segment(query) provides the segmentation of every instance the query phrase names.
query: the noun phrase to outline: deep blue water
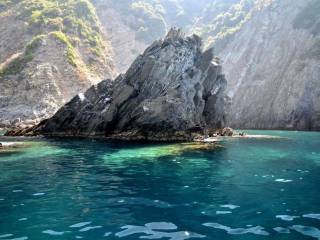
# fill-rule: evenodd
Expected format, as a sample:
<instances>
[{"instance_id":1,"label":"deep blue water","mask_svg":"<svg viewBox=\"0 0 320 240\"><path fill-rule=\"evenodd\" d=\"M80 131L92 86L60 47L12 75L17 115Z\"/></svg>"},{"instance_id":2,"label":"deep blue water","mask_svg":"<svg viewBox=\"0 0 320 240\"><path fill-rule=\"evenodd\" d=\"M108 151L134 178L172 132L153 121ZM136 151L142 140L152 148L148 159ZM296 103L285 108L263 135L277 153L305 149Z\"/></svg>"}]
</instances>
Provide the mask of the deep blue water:
<instances>
[{"instance_id":1,"label":"deep blue water","mask_svg":"<svg viewBox=\"0 0 320 240\"><path fill-rule=\"evenodd\" d=\"M98 140L67 140L55 139L21 140L29 143L22 148L0 153L0 240L7 239L118 239L208 239L212 240L233 239L249 240L264 239L291 240L320 239L320 133L306 132L263 131L251 131L251 133L266 134L284 137L277 139L235 139L226 141L215 147L202 148L198 145L178 144L136 144L114 143ZM9 140L3 136L0 141Z\"/></svg>"}]
</instances>

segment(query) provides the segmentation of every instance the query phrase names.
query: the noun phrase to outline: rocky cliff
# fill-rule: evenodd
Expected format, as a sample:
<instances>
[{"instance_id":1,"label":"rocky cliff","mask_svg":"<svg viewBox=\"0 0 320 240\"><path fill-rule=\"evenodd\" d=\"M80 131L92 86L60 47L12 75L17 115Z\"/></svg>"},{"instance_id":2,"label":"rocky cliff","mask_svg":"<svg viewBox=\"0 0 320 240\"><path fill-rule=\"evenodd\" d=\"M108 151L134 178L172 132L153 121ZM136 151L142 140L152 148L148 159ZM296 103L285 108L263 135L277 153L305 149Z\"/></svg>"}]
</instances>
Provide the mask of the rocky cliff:
<instances>
[{"instance_id":1,"label":"rocky cliff","mask_svg":"<svg viewBox=\"0 0 320 240\"><path fill-rule=\"evenodd\" d=\"M115 72L112 61L110 44L102 38L101 24L95 12L93 5L87 0L74 1L48 0L38 1L30 0L0 1L0 8L0 125L8 125L17 124L21 121L36 121L51 116L66 102L70 100L76 93L80 92L104 78L112 77Z\"/></svg>"},{"instance_id":2,"label":"rocky cliff","mask_svg":"<svg viewBox=\"0 0 320 240\"><path fill-rule=\"evenodd\" d=\"M242 128L275 129L320 130L320 67L319 63L320 57L319 45L320 21L320 2L315 0L307 1L300 1L283 0L279 1L273 1L266 7L255 12L251 17L225 46L219 53L224 62L226 74L228 81L228 93L232 99L232 103L230 116L231 120L231 126Z\"/></svg>"},{"instance_id":3,"label":"rocky cliff","mask_svg":"<svg viewBox=\"0 0 320 240\"><path fill-rule=\"evenodd\" d=\"M52 136L104 136L122 139L166 141L171 140L191 140L195 134L223 127L226 121L225 115L228 105L228 99L225 94L226 82L218 59L214 57L212 49L203 52L201 39L197 36L185 37L180 30L172 29L164 39L156 41L139 56L124 75L119 75L114 81L106 80L90 88L83 94L79 94L57 112L54 116L37 127L34 133Z\"/></svg>"},{"instance_id":4,"label":"rocky cliff","mask_svg":"<svg viewBox=\"0 0 320 240\"><path fill-rule=\"evenodd\" d=\"M320 125L319 68L319 0L246 0L178 1L166 1L146 0L142 1L128 0L119 0L116 4L109 1L97 12L104 12L104 19L116 19L109 29L109 35L117 37L112 38L113 45L119 59L115 58L121 72L129 63L124 59L133 59L150 40L148 36L161 36L165 30L172 25L182 26L186 30L195 32L203 38L205 47L214 47L218 56L222 58L228 82L228 93L233 100L230 114L231 126L239 128L251 128L320 130ZM156 21L156 29L150 26ZM120 52L125 52L125 57L121 56ZM95 0L98 5L103 1ZM122 28L116 28L118 22ZM105 7L111 11L104 11ZM114 36L112 31L116 32Z\"/></svg>"},{"instance_id":5,"label":"rocky cliff","mask_svg":"<svg viewBox=\"0 0 320 240\"><path fill-rule=\"evenodd\" d=\"M319 101L319 21L319 1L315 0L136 0L66 0L43 1L27 0L15 0L13 1L0 1L0 86L0 122L15 122L28 119L41 119L50 116L76 93L81 92L93 83L115 76L115 72L124 73L137 56L155 39L163 37L171 26L181 26L189 33L193 32L202 37L205 48L214 47L217 55L222 59L228 82L228 94L233 98L230 116L232 126L239 128L268 128L320 130Z\"/></svg>"}]
</instances>

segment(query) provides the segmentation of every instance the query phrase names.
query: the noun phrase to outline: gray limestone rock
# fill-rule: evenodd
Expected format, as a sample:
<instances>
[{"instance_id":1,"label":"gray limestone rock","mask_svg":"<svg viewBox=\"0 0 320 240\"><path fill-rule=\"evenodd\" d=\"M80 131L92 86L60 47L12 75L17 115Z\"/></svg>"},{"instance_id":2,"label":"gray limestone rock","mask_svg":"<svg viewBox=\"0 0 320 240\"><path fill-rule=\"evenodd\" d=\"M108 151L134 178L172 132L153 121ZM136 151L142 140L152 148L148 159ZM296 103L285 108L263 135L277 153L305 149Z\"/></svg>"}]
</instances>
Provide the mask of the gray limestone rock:
<instances>
[{"instance_id":1,"label":"gray limestone rock","mask_svg":"<svg viewBox=\"0 0 320 240\"><path fill-rule=\"evenodd\" d=\"M117 77L114 81L105 80L89 88L84 94L80 93L64 106L51 118L43 122L33 129L33 133L51 136L98 136L129 140L153 140L157 141L180 140L191 140L195 134L200 134L207 130L222 128L226 124L225 114L229 105L229 101L225 93L226 82L218 59L214 57L212 49L202 52L202 40L195 35L186 38L181 31L172 28L164 39L156 41L148 47L142 55L138 56L126 73Z\"/></svg>"}]
</instances>

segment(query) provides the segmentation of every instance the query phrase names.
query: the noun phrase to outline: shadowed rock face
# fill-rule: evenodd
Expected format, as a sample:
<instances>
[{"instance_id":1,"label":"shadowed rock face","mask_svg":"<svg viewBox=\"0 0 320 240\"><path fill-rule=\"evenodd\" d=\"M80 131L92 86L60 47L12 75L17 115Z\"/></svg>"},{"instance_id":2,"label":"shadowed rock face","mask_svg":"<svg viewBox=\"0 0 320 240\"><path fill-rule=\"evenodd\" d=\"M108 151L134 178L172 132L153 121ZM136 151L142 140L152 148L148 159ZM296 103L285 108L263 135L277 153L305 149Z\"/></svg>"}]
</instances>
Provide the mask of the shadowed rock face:
<instances>
[{"instance_id":1,"label":"shadowed rock face","mask_svg":"<svg viewBox=\"0 0 320 240\"><path fill-rule=\"evenodd\" d=\"M197 36L185 37L180 30L172 29L163 40L156 41L146 49L144 53L138 57L124 75L119 75L114 81L106 80L88 89L84 94L80 93L64 106L51 118L41 124L35 129L33 133L54 136L101 136L119 139L136 140L187 140L192 138L195 133L203 133L203 131L220 128L225 125L225 113L229 104L225 94L226 82L218 60L214 57L212 49L203 52L201 39Z\"/></svg>"}]
</instances>

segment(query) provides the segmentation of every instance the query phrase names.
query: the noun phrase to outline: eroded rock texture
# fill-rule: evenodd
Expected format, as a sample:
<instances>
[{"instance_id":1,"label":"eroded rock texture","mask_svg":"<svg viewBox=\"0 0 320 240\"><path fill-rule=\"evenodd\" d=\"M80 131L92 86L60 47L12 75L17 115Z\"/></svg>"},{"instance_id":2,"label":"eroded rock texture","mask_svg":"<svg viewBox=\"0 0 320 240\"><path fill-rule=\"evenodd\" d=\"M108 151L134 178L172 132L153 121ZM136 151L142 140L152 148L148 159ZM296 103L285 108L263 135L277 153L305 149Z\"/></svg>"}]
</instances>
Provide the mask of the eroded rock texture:
<instances>
[{"instance_id":1,"label":"eroded rock texture","mask_svg":"<svg viewBox=\"0 0 320 240\"><path fill-rule=\"evenodd\" d=\"M113 138L143 140L188 140L198 133L209 130L219 128L225 125L225 114L229 99L225 96L226 81L219 63L219 59L215 58L212 49L202 52L202 40L197 36L185 37L180 30L172 29L163 40L156 41L146 49L144 53L138 57L124 75L119 75L114 81L106 80L90 88L83 94L79 94L57 112L53 117L39 125L35 131L38 134L61 136L105 136Z\"/></svg>"}]
</instances>

